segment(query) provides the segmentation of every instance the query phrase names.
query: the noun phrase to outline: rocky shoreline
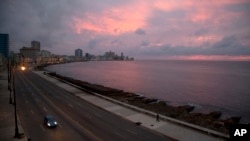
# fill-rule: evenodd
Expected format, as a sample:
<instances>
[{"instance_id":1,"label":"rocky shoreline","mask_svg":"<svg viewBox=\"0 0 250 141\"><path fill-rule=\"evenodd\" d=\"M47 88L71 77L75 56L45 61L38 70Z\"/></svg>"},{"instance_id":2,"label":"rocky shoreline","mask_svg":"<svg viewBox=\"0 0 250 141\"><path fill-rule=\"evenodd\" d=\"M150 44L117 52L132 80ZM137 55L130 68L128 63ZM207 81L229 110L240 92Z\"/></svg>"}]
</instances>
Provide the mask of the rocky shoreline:
<instances>
[{"instance_id":1,"label":"rocky shoreline","mask_svg":"<svg viewBox=\"0 0 250 141\"><path fill-rule=\"evenodd\" d=\"M132 105L163 115L183 121L197 125L203 127L217 131L222 133L229 134L229 130L228 130L231 125L238 124L240 121L241 117L232 117L225 119L220 119L222 113L219 111L214 111L207 114L203 113L196 113L192 112L195 107L190 105L176 106L168 105L166 101L161 101L157 99L149 98L139 95L135 93L128 92L96 84L92 84L84 81L78 80L68 77L63 76L54 72L49 72L47 74L58 78L71 83L78 86L90 91L106 96L125 103ZM38 66L33 69L37 70L44 70L44 69L47 65L43 66Z\"/></svg>"}]
</instances>

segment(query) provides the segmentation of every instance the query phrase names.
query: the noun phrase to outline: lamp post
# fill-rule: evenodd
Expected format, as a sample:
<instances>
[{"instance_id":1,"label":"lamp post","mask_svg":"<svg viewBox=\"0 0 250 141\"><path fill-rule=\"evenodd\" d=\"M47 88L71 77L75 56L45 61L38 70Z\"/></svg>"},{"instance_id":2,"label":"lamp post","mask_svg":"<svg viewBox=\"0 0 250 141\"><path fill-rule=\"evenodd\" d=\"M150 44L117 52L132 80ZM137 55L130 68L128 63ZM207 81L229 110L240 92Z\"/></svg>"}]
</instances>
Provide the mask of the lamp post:
<instances>
[{"instance_id":1,"label":"lamp post","mask_svg":"<svg viewBox=\"0 0 250 141\"><path fill-rule=\"evenodd\" d=\"M15 69L14 66L12 70L13 72L13 87L14 101L14 107L15 121L15 136L13 137L18 138L19 138L20 134L19 133L18 127L17 123L18 125L17 121L18 123L17 118L17 107L16 109L17 103L16 99L15 86Z\"/></svg>"},{"instance_id":2,"label":"lamp post","mask_svg":"<svg viewBox=\"0 0 250 141\"><path fill-rule=\"evenodd\" d=\"M8 68L7 66L8 70L8 90L10 91L9 104L13 104L12 102L12 98L11 91L12 93L11 81L11 77L12 79L11 74L11 66L9 58L8 60Z\"/></svg>"},{"instance_id":3,"label":"lamp post","mask_svg":"<svg viewBox=\"0 0 250 141\"><path fill-rule=\"evenodd\" d=\"M12 69L12 74L13 82L12 80L13 84L13 88L14 102L14 109L15 123L15 133L14 138L20 138L20 134L18 128L17 113L17 102L16 98L15 85L15 72L16 74L15 70L16 68L15 63L13 58L13 65L11 71Z\"/></svg>"}]
</instances>

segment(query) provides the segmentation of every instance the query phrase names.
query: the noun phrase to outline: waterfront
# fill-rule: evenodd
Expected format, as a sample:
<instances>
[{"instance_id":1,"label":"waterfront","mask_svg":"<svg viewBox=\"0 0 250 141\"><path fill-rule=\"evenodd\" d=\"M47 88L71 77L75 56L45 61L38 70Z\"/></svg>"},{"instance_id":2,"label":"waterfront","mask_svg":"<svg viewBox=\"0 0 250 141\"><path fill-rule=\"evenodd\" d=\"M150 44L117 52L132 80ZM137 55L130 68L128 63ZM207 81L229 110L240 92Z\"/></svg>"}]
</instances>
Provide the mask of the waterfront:
<instances>
[{"instance_id":1,"label":"waterfront","mask_svg":"<svg viewBox=\"0 0 250 141\"><path fill-rule=\"evenodd\" d=\"M241 116L243 117L242 121L250 122L250 113L248 109L250 105L250 90L249 86L250 82L250 62L236 62L214 61L129 61L122 62L124 61L93 61L91 62L83 62L55 65L47 67L48 70L55 71L60 74L92 83L95 83L132 92L140 93L147 97L152 97L168 101L169 104L178 105L189 104L196 105L195 112L206 112L214 110L218 110L222 111L224 117L231 116Z\"/></svg>"}]
</instances>

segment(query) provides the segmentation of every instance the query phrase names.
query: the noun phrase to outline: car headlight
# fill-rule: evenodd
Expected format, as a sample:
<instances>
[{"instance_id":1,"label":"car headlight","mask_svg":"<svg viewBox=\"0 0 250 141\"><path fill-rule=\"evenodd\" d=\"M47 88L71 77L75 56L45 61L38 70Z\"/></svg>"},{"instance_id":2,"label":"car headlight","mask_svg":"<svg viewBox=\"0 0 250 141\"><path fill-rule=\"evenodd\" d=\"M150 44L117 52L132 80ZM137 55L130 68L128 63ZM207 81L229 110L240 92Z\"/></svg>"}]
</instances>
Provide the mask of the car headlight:
<instances>
[{"instance_id":1,"label":"car headlight","mask_svg":"<svg viewBox=\"0 0 250 141\"><path fill-rule=\"evenodd\" d=\"M48 126L50 126L50 123L47 123Z\"/></svg>"},{"instance_id":2,"label":"car headlight","mask_svg":"<svg viewBox=\"0 0 250 141\"><path fill-rule=\"evenodd\" d=\"M55 120L54 124L57 125L57 122Z\"/></svg>"}]
</instances>

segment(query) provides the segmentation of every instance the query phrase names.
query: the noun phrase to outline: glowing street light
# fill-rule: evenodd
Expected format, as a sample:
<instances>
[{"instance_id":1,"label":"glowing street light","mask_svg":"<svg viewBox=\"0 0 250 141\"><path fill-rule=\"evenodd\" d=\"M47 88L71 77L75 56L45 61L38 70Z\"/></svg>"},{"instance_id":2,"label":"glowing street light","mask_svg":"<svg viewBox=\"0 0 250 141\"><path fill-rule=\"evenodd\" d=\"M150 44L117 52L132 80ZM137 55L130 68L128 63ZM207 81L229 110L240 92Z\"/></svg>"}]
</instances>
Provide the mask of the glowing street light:
<instances>
[{"instance_id":1,"label":"glowing street light","mask_svg":"<svg viewBox=\"0 0 250 141\"><path fill-rule=\"evenodd\" d=\"M27 67L21 66L21 70L24 71L26 68Z\"/></svg>"}]
</instances>

